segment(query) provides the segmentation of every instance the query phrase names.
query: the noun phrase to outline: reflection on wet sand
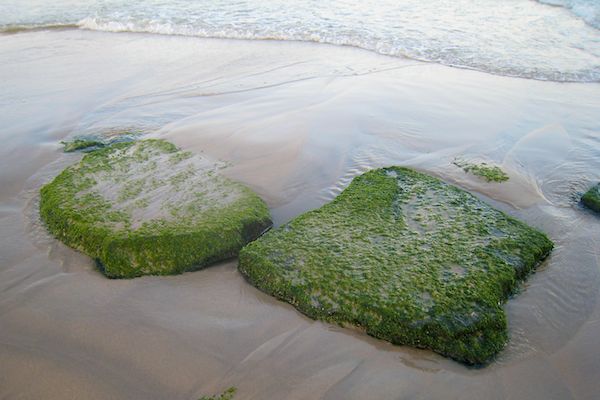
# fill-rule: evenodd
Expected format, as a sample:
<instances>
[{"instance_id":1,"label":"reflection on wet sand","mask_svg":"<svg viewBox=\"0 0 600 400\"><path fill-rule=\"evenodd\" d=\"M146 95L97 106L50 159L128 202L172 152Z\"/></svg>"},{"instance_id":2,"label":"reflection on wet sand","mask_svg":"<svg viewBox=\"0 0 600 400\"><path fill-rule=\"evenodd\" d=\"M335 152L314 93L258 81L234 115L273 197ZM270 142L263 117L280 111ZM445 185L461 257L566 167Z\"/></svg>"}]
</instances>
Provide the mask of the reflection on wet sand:
<instances>
[{"instance_id":1,"label":"reflection on wet sand","mask_svg":"<svg viewBox=\"0 0 600 400\"><path fill-rule=\"evenodd\" d=\"M544 399L594 398L600 387L596 377L600 367L600 308L598 304L600 220L577 204L575 195L600 178L600 127L596 118L600 103L597 85L542 82L506 78L383 57L351 49L295 43L227 41L169 37L66 31L49 34L38 32L0 37L0 74L8 83L0 95L1 147L0 152L0 396L8 398L106 398L191 399L236 385L239 399L535 398ZM91 260L51 239L37 216L38 187L80 156L61 154L57 141L68 136L118 126L140 126L189 150L232 163L225 173L251 186L267 201L278 224L334 198L356 175L370 168L395 164L427 171L471 190L494 205L547 232L557 245L554 253L516 298L506 304L512 341L493 365L472 370L427 351L389 345L354 331L312 321L250 286L237 271L235 260L182 276L108 280L96 271ZM482 156L502 166L512 178L507 184L486 183L451 165L453 158L463 155Z\"/></svg>"}]
</instances>

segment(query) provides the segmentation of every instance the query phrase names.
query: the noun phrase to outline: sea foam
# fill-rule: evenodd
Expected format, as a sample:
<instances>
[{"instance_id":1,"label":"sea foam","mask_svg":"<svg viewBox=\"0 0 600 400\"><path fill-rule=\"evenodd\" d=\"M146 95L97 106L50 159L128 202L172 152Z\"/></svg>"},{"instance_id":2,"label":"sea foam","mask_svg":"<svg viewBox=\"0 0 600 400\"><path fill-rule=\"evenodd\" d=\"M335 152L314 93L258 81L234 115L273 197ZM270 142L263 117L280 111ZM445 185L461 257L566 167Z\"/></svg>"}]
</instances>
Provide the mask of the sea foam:
<instances>
[{"instance_id":1,"label":"sea foam","mask_svg":"<svg viewBox=\"0 0 600 400\"><path fill-rule=\"evenodd\" d=\"M355 47L388 56L401 57L508 76L566 82L600 82L600 36L598 11L600 6L589 0L554 0L499 2L490 0L475 2L465 0L426 2L415 0L407 0L400 5L390 0L367 0L360 4L345 0L337 0L327 3L311 0L292 5L282 0L246 2L219 0L203 2L145 0L138 2L88 0L84 6L73 7L69 0L57 0L51 7L24 7L16 0L7 0L9 13L0 16L0 32L9 33L45 29L80 29L111 32L127 32L229 39L298 41ZM35 3L43 0L27 0Z\"/></svg>"}]
</instances>

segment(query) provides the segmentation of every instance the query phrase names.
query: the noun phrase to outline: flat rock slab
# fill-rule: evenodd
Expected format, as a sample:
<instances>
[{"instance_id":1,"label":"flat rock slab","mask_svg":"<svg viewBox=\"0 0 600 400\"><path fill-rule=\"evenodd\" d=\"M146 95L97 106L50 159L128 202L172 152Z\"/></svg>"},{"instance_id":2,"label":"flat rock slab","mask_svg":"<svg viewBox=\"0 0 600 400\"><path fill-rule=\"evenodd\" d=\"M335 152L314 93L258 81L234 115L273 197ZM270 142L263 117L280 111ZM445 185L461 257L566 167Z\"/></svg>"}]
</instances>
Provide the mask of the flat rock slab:
<instances>
[{"instance_id":1,"label":"flat rock slab","mask_svg":"<svg viewBox=\"0 0 600 400\"><path fill-rule=\"evenodd\" d=\"M600 183L593 187L588 190L582 197L582 203L587 207L599 213L600 213Z\"/></svg>"},{"instance_id":2,"label":"flat rock slab","mask_svg":"<svg viewBox=\"0 0 600 400\"><path fill-rule=\"evenodd\" d=\"M64 243L85 253L97 260L102 271L110 278L130 278L148 274L157 275L175 274L194 269L237 255L240 249L271 226L269 211L263 201L249 189L219 174L220 166L200 156L177 149L173 144L160 140L142 140L135 142L115 144L85 155L80 162L67 168L50 183L41 189L40 213L49 230Z\"/></svg>"},{"instance_id":3,"label":"flat rock slab","mask_svg":"<svg viewBox=\"0 0 600 400\"><path fill-rule=\"evenodd\" d=\"M245 247L240 254L239 270L258 288L290 303L309 317L361 327L369 334L395 343L427 348L469 364L484 364L503 348L507 340L507 321L501 305L525 276L552 250L553 244L544 234L494 208L467 192L433 177L404 168L393 167L371 171L357 178L331 203L302 215Z\"/></svg>"}]
</instances>

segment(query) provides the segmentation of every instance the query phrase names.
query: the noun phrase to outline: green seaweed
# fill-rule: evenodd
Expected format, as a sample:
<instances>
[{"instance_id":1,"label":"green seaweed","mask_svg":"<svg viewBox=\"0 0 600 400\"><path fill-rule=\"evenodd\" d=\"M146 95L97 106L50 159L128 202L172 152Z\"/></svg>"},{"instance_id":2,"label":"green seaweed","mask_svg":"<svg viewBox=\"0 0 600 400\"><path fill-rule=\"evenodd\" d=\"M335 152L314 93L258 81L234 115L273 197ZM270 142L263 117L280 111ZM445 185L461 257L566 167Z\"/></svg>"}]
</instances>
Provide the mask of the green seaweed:
<instances>
[{"instance_id":1,"label":"green seaweed","mask_svg":"<svg viewBox=\"0 0 600 400\"><path fill-rule=\"evenodd\" d=\"M490 206L467 192L433 177L406 168L392 167L371 171L359 176L335 199L319 209L307 212L246 246L240 253L239 268L249 281L260 289L295 306L300 311L313 318L362 328L370 335L395 343L430 349L468 364L483 364L493 358L504 346L508 338L506 317L501 306L533 268L550 253L553 244L544 234Z\"/></svg>"},{"instance_id":2,"label":"green seaweed","mask_svg":"<svg viewBox=\"0 0 600 400\"><path fill-rule=\"evenodd\" d=\"M200 400L232 400L237 390L235 387L231 387L227 389L221 394L219 395L208 396L204 396L199 399Z\"/></svg>"},{"instance_id":3,"label":"green seaweed","mask_svg":"<svg viewBox=\"0 0 600 400\"><path fill-rule=\"evenodd\" d=\"M119 143L131 142L137 139L142 133L142 131L135 129L129 129L125 130L121 129L116 129L103 132L99 134L78 136L69 141L61 141L64 152L72 152L77 151L90 152ZM187 158L189 152L177 152L182 154L181 157Z\"/></svg>"},{"instance_id":4,"label":"green seaweed","mask_svg":"<svg viewBox=\"0 0 600 400\"><path fill-rule=\"evenodd\" d=\"M120 143L86 154L80 162L63 170L55 179L41 189L40 214L50 232L66 244L87 254L98 261L99 268L110 278L131 278L147 274L160 275L173 274L200 268L217 261L235 256L244 245L257 237L272 224L268 209L262 200L249 189L214 172L210 163L198 160L186 153L175 166L169 161L180 152L173 144L160 140L143 140L135 142ZM204 194L199 197L198 190L204 190ZM156 176L163 173L163 180Z\"/></svg>"},{"instance_id":5,"label":"green seaweed","mask_svg":"<svg viewBox=\"0 0 600 400\"><path fill-rule=\"evenodd\" d=\"M597 212L600 212L600 183L591 188L583 195L581 199L583 204L590 209Z\"/></svg>"},{"instance_id":6,"label":"green seaweed","mask_svg":"<svg viewBox=\"0 0 600 400\"><path fill-rule=\"evenodd\" d=\"M503 182L509 180L509 176L501 169L497 166L493 166L488 164L484 162L476 164L467 162L462 160L457 159L453 161L453 164L463 169L464 172L469 173L469 172L484 179L488 182Z\"/></svg>"},{"instance_id":7,"label":"green seaweed","mask_svg":"<svg viewBox=\"0 0 600 400\"><path fill-rule=\"evenodd\" d=\"M65 152L72 152L80 150L88 150L92 148L96 149L99 148L105 147L105 144L101 141L89 139L77 139L70 141L66 141L60 142L64 145L63 150Z\"/></svg>"}]
</instances>

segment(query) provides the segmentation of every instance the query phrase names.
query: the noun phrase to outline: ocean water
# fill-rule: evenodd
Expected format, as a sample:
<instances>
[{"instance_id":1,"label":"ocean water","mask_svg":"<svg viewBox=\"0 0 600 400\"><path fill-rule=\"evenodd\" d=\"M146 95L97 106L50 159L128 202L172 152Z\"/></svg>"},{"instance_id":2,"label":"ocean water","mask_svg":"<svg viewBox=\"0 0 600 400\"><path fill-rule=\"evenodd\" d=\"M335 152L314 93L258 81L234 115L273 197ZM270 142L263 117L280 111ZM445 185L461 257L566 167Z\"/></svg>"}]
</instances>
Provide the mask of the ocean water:
<instances>
[{"instance_id":1,"label":"ocean water","mask_svg":"<svg viewBox=\"0 0 600 400\"><path fill-rule=\"evenodd\" d=\"M0 5L0 32L11 33L32 29L83 29L116 32L142 32L165 35L178 35L217 38L321 42L335 45L352 46L391 56L408 58L451 66L478 70L500 75L557 81L600 82L600 0L430 0L369 0L358 2L345 0L288 2L283 0L219 0L201 1L179 0L60 0L49 2L45 0L1 0Z\"/></svg>"},{"instance_id":2,"label":"ocean water","mask_svg":"<svg viewBox=\"0 0 600 400\"><path fill-rule=\"evenodd\" d=\"M600 28L600 1L596 0L539 0L540 2L545 4L567 8L575 14L583 19L587 23L596 28Z\"/></svg>"}]
</instances>

